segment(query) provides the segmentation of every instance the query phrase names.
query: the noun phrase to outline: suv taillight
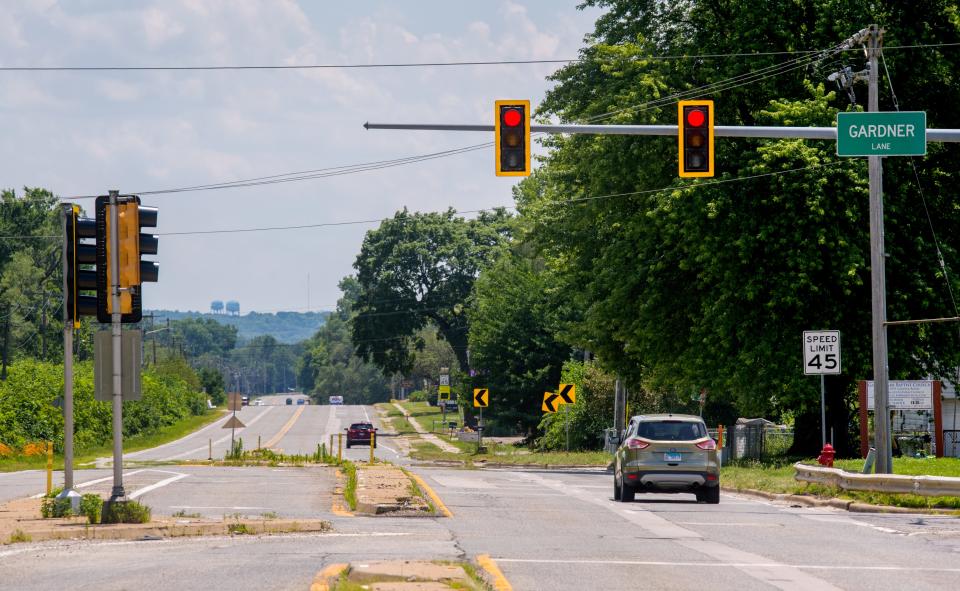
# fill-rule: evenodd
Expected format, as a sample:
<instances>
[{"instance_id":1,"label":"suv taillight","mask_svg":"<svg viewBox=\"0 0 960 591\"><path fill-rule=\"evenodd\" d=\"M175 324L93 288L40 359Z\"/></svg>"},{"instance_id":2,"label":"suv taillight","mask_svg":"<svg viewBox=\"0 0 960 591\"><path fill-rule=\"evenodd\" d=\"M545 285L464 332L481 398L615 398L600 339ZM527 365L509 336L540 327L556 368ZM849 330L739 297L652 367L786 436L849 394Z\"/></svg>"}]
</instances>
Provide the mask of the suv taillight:
<instances>
[{"instance_id":1,"label":"suv taillight","mask_svg":"<svg viewBox=\"0 0 960 591\"><path fill-rule=\"evenodd\" d=\"M717 450L716 442L711 438L707 439L707 440L697 443L696 446L701 449L706 450Z\"/></svg>"},{"instance_id":2,"label":"suv taillight","mask_svg":"<svg viewBox=\"0 0 960 591\"><path fill-rule=\"evenodd\" d=\"M644 449L650 446L650 443L639 439L631 438L626 441L628 449L640 450Z\"/></svg>"}]
</instances>

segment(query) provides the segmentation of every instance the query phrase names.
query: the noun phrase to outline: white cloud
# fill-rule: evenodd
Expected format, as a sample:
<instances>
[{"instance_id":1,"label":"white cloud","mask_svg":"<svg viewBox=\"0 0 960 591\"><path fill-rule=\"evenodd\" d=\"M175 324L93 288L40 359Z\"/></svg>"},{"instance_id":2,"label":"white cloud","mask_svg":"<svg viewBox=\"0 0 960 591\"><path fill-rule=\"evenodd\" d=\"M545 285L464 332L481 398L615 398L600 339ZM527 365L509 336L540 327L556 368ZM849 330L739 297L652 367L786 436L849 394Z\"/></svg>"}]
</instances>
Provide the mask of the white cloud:
<instances>
[{"instance_id":1,"label":"white cloud","mask_svg":"<svg viewBox=\"0 0 960 591\"><path fill-rule=\"evenodd\" d=\"M155 7L145 11L143 15L143 24L144 30L148 43L152 46L156 46L166 42L183 34L185 28L177 21L173 19L165 12Z\"/></svg>"},{"instance_id":2,"label":"white cloud","mask_svg":"<svg viewBox=\"0 0 960 591\"><path fill-rule=\"evenodd\" d=\"M141 95L140 88L135 84L112 79L109 79L99 82L99 89L102 95L113 101L123 102L137 100Z\"/></svg>"}]
</instances>

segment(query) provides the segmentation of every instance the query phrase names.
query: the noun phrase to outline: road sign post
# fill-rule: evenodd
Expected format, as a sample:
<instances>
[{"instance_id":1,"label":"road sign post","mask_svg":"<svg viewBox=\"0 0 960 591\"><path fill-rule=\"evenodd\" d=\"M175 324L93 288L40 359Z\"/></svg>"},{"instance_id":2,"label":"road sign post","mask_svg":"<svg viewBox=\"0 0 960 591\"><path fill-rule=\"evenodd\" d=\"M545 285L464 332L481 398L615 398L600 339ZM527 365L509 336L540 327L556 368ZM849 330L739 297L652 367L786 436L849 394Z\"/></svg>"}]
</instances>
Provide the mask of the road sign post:
<instances>
[{"instance_id":1,"label":"road sign post","mask_svg":"<svg viewBox=\"0 0 960 591\"><path fill-rule=\"evenodd\" d=\"M805 375L820 375L821 434L821 447L825 446L827 442L826 431L825 402L825 375L835 375L841 373L840 331L803 331L804 371Z\"/></svg>"},{"instance_id":2,"label":"road sign post","mask_svg":"<svg viewBox=\"0 0 960 591\"><path fill-rule=\"evenodd\" d=\"M474 407L479 408L478 439L477 450L478 454L482 448L482 440L484 427L483 418L483 409L489 405L489 389L485 388L478 388L473 390L474 398Z\"/></svg>"}]
</instances>

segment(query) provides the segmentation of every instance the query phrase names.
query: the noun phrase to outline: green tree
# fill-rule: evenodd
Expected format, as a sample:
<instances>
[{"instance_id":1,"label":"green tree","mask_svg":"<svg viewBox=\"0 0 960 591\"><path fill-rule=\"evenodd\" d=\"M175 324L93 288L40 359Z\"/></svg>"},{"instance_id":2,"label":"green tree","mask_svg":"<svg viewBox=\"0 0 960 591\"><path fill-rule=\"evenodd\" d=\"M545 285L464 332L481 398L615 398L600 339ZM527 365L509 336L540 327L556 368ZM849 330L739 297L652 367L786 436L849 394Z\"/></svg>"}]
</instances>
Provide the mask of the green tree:
<instances>
[{"instance_id":1,"label":"green tree","mask_svg":"<svg viewBox=\"0 0 960 591\"><path fill-rule=\"evenodd\" d=\"M563 323L573 312L566 303L568 295L557 289L542 259L533 255L528 245L520 244L506 250L491 267L483 272L475 284L473 296L474 304L469 311L471 362L479 374L475 382L490 389L490 420L505 429L526 432L540 422L543 391L553 391L559 382L563 362L570 358L572 348L560 339Z\"/></svg>"},{"instance_id":2,"label":"green tree","mask_svg":"<svg viewBox=\"0 0 960 591\"><path fill-rule=\"evenodd\" d=\"M532 222L533 234L558 285L576 287L574 303L584 314L562 333L571 344L594 351L606 367L652 390L682 400L705 386L712 400L735 402L741 413L797 418L798 452L809 453L819 446L817 383L801 373L799 339L803 329L836 327L844 334L844 376L827 380L830 415L843 453L852 451L849 411L854 403L853 380L871 376L870 333L869 251L865 164L860 160L835 158L833 145L810 140L717 140L718 183L676 179L676 139L578 135L550 138L544 165L517 198L521 214ZM695 95L715 98L719 125L834 125L836 111L850 108L845 95L825 91L822 80L838 65L863 66L862 54L847 53L736 84L708 86L786 60L769 52L830 48L860 28L845 23L878 22L887 29L886 44L954 43L960 30L955 2L929 0L908 4L885 1L865 5L834 0L815 3L778 2L762 11L749 2L590 0L586 4L606 8L579 61L561 69L538 114L576 122L611 113L608 122L647 124L676 122L674 93L706 86ZM944 274L956 277L957 251L948 241L940 242L945 268L939 267L929 221L942 238L960 231L960 213L949 199L960 165L958 152L931 143L928 157L914 161L931 218L924 211L910 160L885 160L888 316L892 319L955 316ZM957 128L960 116L950 105L960 99L960 87L952 82L960 56L943 48L887 52L890 81L903 108L927 111L930 127ZM955 328L935 327L890 330L891 378L941 376L957 364L958 339ZM765 55L658 60L649 56L741 53L755 51ZM889 92L881 93L881 110L894 110ZM931 80L939 81L938 92L929 92Z\"/></svg>"},{"instance_id":3,"label":"green tree","mask_svg":"<svg viewBox=\"0 0 960 591\"><path fill-rule=\"evenodd\" d=\"M429 324L436 326L438 335L451 345L461 370L468 373L467 342L469 297L475 280L483 267L502 246L510 233L510 220L506 211L485 212L470 220L458 217L453 209L440 213L409 213L405 208L367 234L354 265L358 272L359 295L355 305L356 314L352 319L352 336L359 356L376 364L386 373L406 373L412 366L416 350L423 346L418 332Z\"/></svg>"}]
</instances>

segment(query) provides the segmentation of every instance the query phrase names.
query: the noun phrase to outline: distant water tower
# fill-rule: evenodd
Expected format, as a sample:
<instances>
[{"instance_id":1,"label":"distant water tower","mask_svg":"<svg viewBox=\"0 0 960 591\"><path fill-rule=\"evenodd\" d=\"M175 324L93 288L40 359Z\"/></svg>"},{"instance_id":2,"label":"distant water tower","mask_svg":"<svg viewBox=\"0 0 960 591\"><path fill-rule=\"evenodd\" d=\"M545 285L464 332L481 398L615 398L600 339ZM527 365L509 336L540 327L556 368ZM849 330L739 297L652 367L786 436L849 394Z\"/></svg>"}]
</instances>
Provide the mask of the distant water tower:
<instances>
[{"instance_id":1,"label":"distant water tower","mask_svg":"<svg viewBox=\"0 0 960 591\"><path fill-rule=\"evenodd\" d=\"M238 301L231 300L226 302L226 311L228 315L239 316L240 312L240 306Z\"/></svg>"},{"instance_id":2,"label":"distant water tower","mask_svg":"<svg viewBox=\"0 0 960 591\"><path fill-rule=\"evenodd\" d=\"M215 314L222 314L224 309L224 302L220 300L216 300L212 302L210 307L212 312Z\"/></svg>"}]
</instances>

